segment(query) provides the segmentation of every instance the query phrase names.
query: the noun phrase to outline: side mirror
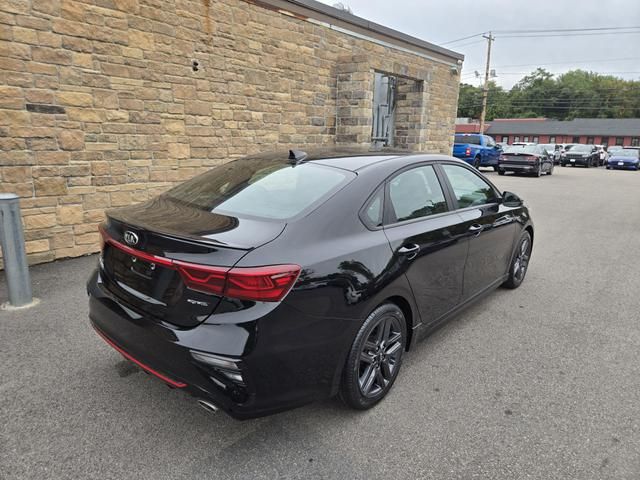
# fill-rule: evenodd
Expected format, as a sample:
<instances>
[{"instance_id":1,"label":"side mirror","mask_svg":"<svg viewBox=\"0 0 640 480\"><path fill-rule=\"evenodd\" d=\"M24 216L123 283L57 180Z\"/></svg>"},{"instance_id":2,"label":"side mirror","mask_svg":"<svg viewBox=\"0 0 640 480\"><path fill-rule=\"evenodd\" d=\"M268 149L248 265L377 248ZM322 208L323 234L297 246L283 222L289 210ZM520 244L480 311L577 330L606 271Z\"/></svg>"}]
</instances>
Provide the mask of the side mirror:
<instances>
[{"instance_id":1,"label":"side mirror","mask_svg":"<svg viewBox=\"0 0 640 480\"><path fill-rule=\"evenodd\" d=\"M507 191L504 191L502 197L502 202L505 206L512 207L518 207L523 205L523 202L521 198L515 194L511 192Z\"/></svg>"}]
</instances>

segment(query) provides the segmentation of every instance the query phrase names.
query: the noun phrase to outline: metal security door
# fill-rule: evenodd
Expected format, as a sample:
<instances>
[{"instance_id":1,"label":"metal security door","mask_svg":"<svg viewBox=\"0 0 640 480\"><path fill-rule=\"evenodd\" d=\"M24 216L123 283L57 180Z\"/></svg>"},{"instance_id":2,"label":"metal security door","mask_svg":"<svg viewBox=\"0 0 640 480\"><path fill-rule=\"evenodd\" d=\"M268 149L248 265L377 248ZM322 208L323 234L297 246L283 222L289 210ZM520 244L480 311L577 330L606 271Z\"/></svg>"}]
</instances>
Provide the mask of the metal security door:
<instances>
[{"instance_id":1,"label":"metal security door","mask_svg":"<svg viewBox=\"0 0 640 480\"><path fill-rule=\"evenodd\" d=\"M397 78L381 73L376 72L374 79L373 112L372 139L373 146L393 146L393 137L396 103Z\"/></svg>"}]
</instances>

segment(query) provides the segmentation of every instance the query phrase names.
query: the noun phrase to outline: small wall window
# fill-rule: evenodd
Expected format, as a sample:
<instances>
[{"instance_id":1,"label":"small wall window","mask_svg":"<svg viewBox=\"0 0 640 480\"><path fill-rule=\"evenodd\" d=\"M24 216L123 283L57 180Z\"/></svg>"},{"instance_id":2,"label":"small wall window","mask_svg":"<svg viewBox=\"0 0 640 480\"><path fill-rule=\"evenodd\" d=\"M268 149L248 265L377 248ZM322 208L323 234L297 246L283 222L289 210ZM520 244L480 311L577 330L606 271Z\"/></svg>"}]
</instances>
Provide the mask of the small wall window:
<instances>
[{"instance_id":1,"label":"small wall window","mask_svg":"<svg viewBox=\"0 0 640 480\"><path fill-rule=\"evenodd\" d=\"M640 146L640 138L636 137L633 137L631 140L631 146Z\"/></svg>"},{"instance_id":2,"label":"small wall window","mask_svg":"<svg viewBox=\"0 0 640 480\"><path fill-rule=\"evenodd\" d=\"M530 140L529 141L529 136L524 136L523 141L525 142L529 142Z\"/></svg>"},{"instance_id":3,"label":"small wall window","mask_svg":"<svg viewBox=\"0 0 640 480\"><path fill-rule=\"evenodd\" d=\"M590 144L594 144L595 142L595 140L593 136L589 136L588 138L587 136L587 142L585 143Z\"/></svg>"},{"instance_id":4,"label":"small wall window","mask_svg":"<svg viewBox=\"0 0 640 480\"><path fill-rule=\"evenodd\" d=\"M605 136L602 136L601 139L601 144L606 147L608 146L609 142L609 138Z\"/></svg>"},{"instance_id":5,"label":"small wall window","mask_svg":"<svg viewBox=\"0 0 640 480\"><path fill-rule=\"evenodd\" d=\"M549 143L556 143L556 136L550 136L549 139Z\"/></svg>"},{"instance_id":6,"label":"small wall window","mask_svg":"<svg viewBox=\"0 0 640 480\"><path fill-rule=\"evenodd\" d=\"M622 146L624 143L624 138L622 137L616 137L616 145L618 146Z\"/></svg>"},{"instance_id":7,"label":"small wall window","mask_svg":"<svg viewBox=\"0 0 640 480\"><path fill-rule=\"evenodd\" d=\"M515 136L514 138L514 142L519 142L520 140L520 136Z\"/></svg>"},{"instance_id":8,"label":"small wall window","mask_svg":"<svg viewBox=\"0 0 640 480\"><path fill-rule=\"evenodd\" d=\"M508 143L508 141L509 137L507 136L502 136L501 138L501 142L504 143Z\"/></svg>"},{"instance_id":9,"label":"small wall window","mask_svg":"<svg viewBox=\"0 0 640 480\"><path fill-rule=\"evenodd\" d=\"M539 143L539 138L538 136L534 136L532 141L535 143Z\"/></svg>"},{"instance_id":10,"label":"small wall window","mask_svg":"<svg viewBox=\"0 0 640 480\"><path fill-rule=\"evenodd\" d=\"M572 143L580 143L580 137L578 136L573 136Z\"/></svg>"}]
</instances>

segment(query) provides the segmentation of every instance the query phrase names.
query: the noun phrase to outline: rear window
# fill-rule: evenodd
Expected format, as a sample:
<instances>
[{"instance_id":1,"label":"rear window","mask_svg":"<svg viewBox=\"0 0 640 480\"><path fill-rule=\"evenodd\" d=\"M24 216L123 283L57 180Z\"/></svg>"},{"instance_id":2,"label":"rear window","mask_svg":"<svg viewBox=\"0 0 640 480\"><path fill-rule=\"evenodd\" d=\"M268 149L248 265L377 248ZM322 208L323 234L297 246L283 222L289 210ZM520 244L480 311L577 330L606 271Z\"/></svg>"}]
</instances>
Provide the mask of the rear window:
<instances>
[{"instance_id":1,"label":"rear window","mask_svg":"<svg viewBox=\"0 0 640 480\"><path fill-rule=\"evenodd\" d=\"M356 176L352 172L310 163L304 163L294 166L282 160L282 156L266 158L248 157L219 166L180 185L166 192L165 196L196 208L233 216L247 216L278 220L289 219L318 204Z\"/></svg>"},{"instance_id":2,"label":"rear window","mask_svg":"<svg viewBox=\"0 0 640 480\"><path fill-rule=\"evenodd\" d=\"M469 144L480 145L481 143L480 136L478 135L455 135L455 143L462 144Z\"/></svg>"}]
</instances>

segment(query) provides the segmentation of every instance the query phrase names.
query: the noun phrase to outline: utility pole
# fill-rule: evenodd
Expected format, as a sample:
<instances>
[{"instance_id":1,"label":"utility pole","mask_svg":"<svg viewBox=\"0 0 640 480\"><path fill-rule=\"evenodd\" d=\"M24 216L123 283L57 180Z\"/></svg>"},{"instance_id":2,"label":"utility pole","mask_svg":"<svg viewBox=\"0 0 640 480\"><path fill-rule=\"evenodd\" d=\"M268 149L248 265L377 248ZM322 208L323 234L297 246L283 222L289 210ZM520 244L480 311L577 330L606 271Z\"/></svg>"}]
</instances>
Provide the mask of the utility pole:
<instances>
[{"instance_id":1,"label":"utility pole","mask_svg":"<svg viewBox=\"0 0 640 480\"><path fill-rule=\"evenodd\" d=\"M489 35L483 35L483 38L487 39L488 42L487 47L487 52L486 65L484 86L483 90L482 107L481 115L480 120L480 129L479 133L484 134L485 121L487 104L488 90L488 84L490 72L490 63L491 49L492 43L495 39L489 31Z\"/></svg>"}]
</instances>

